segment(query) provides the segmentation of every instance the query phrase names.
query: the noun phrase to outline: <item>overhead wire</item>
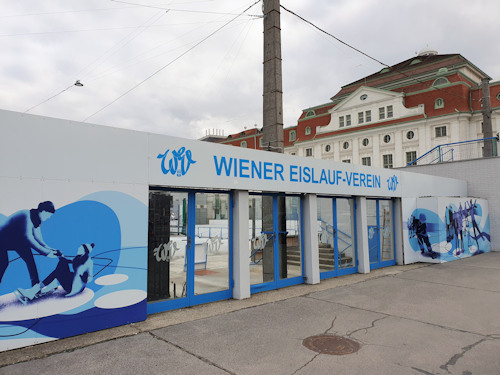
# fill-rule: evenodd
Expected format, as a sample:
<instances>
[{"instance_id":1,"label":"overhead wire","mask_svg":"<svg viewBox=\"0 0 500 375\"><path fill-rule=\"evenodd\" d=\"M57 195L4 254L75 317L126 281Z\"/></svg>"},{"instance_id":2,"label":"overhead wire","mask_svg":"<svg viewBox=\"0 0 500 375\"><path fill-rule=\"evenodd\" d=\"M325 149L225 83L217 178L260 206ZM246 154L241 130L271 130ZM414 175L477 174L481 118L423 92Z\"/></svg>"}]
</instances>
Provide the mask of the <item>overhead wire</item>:
<instances>
[{"instance_id":1,"label":"overhead wire","mask_svg":"<svg viewBox=\"0 0 500 375\"><path fill-rule=\"evenodd\" d=\"M340 43L346 46L376 62L383 66L401 74L410 79L423 84L427 85L428 83L417 78L409 75L402 71L382 62L357 48L353 46L321 28L303 17L281 5L280 7L291 14L295 16L304 22L323 33L333 38ZM433 89L441 91L449 95L458 97L464 99L469 99L468 97L450 92L438 87L432 86ZM476 99L472 98L473 101L477 101Z\"/></svg>"},{"instance_id":2,"label":"overhead wire","mask_svg":"<svg viewBox=\"0 0 500 375\"><path fill-rule=\"evenodd\" d=\"M248 7L242 12L237 15L220 27L218 28L200 41L190 48L172 60L138 83L128 90L106 105L83 120L85 122L92 117L99 113L113 104L143 84L150 79L158 74L166 68L174 63L214 35L245 13L262 0L257 0Z\"/></svg>"}]
</instances>

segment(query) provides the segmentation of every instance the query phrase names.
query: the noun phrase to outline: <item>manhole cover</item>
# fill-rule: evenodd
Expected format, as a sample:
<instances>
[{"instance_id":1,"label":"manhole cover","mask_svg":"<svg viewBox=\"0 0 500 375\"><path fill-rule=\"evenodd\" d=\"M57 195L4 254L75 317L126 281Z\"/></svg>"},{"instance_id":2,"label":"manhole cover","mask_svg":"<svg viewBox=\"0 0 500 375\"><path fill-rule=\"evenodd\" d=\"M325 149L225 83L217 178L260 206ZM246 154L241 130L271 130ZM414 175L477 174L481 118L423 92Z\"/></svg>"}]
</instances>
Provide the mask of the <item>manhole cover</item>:
<instances>
[{"instance_id":1,"label":"manhole cover","mask_svg":"<svg viewBox=\"0 0 500 375\"><path fill-rule=\"evenodd\" d=\"M336 355L340 355L351 354L357 352L360 348L360 344L352 340L343 337L330 335L320 335L309 337L303 340L303 345L309 349L322 354Z\"/></svg>"}]
</instances>

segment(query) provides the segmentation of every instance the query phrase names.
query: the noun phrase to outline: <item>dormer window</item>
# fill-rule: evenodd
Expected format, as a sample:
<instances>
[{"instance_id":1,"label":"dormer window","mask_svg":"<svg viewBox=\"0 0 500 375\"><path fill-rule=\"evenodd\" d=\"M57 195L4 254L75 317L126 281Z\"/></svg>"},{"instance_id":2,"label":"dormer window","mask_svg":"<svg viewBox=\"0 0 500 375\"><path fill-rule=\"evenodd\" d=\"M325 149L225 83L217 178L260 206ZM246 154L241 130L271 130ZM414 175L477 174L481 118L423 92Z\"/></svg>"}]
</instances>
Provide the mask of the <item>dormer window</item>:
<instances>
[{"instance_id":1,"label":"dormer window","mask_svg":"<svg viewBox=\"0 0 500 375\"><path fill-rule=\"evenodd\" d=\"M433 82L433 86L440 86L444 85L449 84L449 82L447 78L442 77L437 79Z\"/></svg>"},{"instance_id":2,"label":"dormer window","mask_svg":"<svg viewBox=\"0 0 500 375\"><path fill-rule=\"evenodd\" d=\"M295 141L296 139L296 131L293 130L289 132L289 141Z\"/></svg>"},{"instance_id":3,"label":"dormer window","mask_svg":"<svg viewBox=\"0 0 500 375\"><path fill-rule=\"evenodd\" d=\"M306 127L305 130L305 135L310 135L311 133L311 127Z\"/></svg>"},{"instance_id":4,"label":"dormer window","mask_svg":"<svg viewBox=\"0 0 500 375\"><path fill-rule=\"evenodd\" d=\"M313 110L309 110L306 114L305 118L306 116L306 118L309 117L315 116L315 111Z\"/></svg>"},{"instance_id":5,"label":"dormer window","mask_svg":"<svg viewBox=\"0 0 500 375\"><path fill-rule=\"evenodd\" d=\"M246 141L242 141L240 144L240 147L245 148L247 147L247 142Z\"/></svg>"}]
</instances>

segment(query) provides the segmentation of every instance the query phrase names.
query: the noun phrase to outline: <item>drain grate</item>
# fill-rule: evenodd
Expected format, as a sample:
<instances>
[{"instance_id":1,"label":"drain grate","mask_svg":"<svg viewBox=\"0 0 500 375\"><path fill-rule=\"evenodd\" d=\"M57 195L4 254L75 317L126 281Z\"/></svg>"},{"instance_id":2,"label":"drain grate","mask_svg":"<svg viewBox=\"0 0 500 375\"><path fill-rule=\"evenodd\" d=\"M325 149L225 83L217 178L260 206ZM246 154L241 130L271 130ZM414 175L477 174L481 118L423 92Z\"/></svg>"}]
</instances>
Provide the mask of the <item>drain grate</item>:
<instances>
[{"instance_id":1,"label":"drain grate","mask_svg":"<svg viewBox=\"0 0 500 375\"><path fill-rule=\"evenodd\" d=\"M322 354L336 355L340 355L351 354L357 352L360 348L360 344L355 341L340 336L328 335L318 335L309 337L303 340L303 345L309 349Z\"/></svg>"}]
</instances>

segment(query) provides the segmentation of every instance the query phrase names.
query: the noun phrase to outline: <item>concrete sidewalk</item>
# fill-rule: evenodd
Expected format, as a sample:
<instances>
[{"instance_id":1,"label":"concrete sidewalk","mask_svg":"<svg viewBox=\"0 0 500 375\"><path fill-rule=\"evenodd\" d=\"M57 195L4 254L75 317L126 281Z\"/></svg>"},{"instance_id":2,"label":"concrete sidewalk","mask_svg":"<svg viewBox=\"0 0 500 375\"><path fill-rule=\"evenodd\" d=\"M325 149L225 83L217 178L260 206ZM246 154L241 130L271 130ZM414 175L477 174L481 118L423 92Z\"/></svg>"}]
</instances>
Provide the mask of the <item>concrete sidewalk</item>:
<instances>
[{"instance_id":1,"label":"concrete sidewalk","mask_svg":"<svg viewBox=\"0 0 500 375\"><path fill-rule=\"evenodd\" d=\"M245 301L229 300L149 316L147 321L7 352L0 354L0 374L91 374L95 373L128 374L137 373L166 374L308 374L500 374L500 251L443 264L398 266L323 281L317 285L301 285L255 295ZM337 335L360 343L360 350L352 354L338 355L320 354L303 346L303 339L322 334Z\"/></svg>"}]
</instances>

